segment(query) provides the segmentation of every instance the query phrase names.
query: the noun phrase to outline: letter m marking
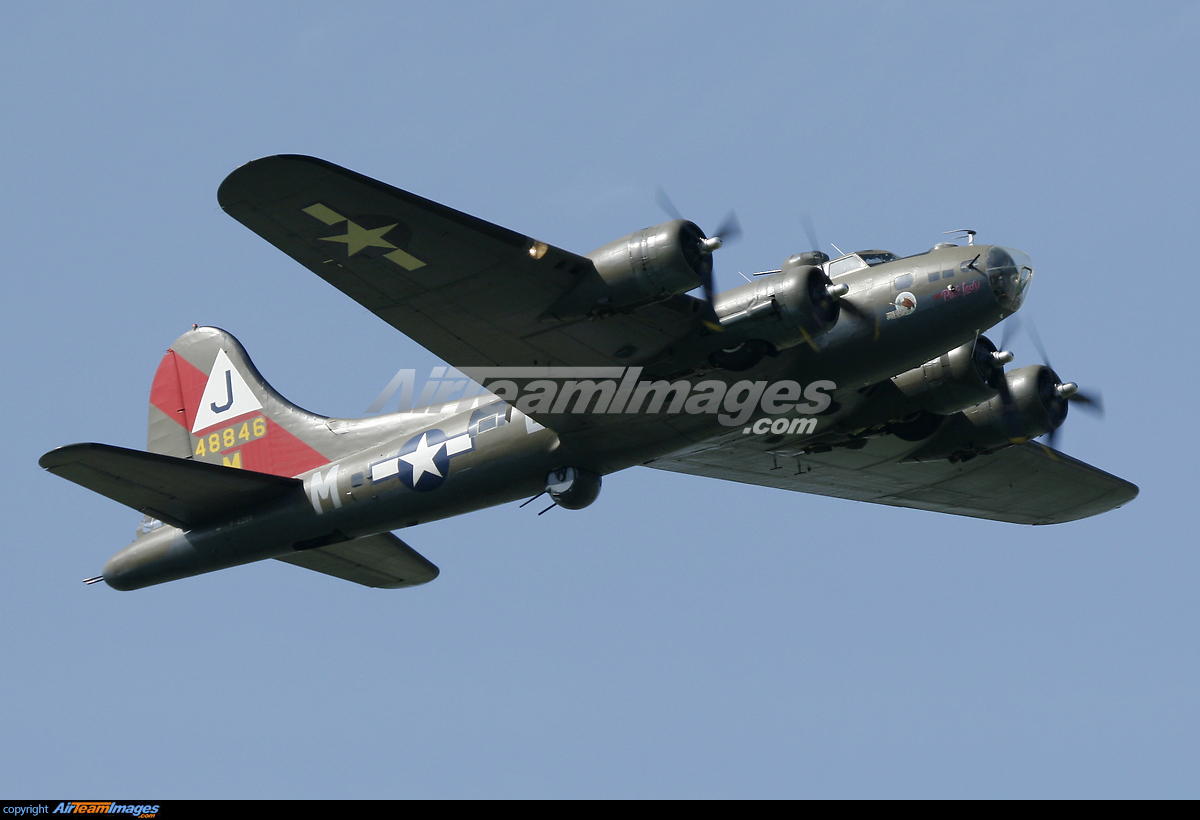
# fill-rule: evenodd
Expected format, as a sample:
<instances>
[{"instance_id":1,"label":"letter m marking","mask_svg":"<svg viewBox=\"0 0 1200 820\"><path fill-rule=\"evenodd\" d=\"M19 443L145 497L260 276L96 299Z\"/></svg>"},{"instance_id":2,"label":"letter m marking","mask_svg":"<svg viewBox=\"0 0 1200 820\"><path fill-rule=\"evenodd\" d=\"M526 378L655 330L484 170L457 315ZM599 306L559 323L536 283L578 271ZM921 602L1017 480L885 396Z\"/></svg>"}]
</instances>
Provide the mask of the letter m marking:
<instances>
[{"instance_id":1,"label":"letter m marking","mask_svg":"<svg viewBox=\"0 0 1200 820\"><path fill-rule=\"evenodd\" d=\"M323 513L323 506L321 502L326 499L331 499L334 509L342 507L341 500L337 491L337 479L339 471L339 466L334 464L322 478L320 471L315 471L309 479L309 485L310 499L315 511L318 515Z\"/></svg>"}]
</instances>

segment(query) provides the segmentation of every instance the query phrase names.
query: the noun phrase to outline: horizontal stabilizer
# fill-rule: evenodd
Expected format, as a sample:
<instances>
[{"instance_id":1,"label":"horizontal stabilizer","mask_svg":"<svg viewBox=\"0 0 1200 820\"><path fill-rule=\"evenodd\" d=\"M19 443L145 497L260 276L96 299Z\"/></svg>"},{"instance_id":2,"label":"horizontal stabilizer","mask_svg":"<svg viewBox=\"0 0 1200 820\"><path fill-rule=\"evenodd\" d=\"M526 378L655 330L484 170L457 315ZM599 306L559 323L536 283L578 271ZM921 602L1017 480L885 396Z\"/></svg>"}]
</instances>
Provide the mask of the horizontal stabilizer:
<instances>
[{"instance_id":1,"label":"horizontal stabilizer","mask_svg":"<svg viewBox=\"0 0 1200 820\"><path fill-rule=\"evenodd\" d=\"M393 534L381 533L279 557L281 561L371 587L384 588L396 588L419 585L433 580L439 573L438 568Z\"/></svg>"},{"instance_id":2,"label":"horizontal stabilizer","mask_svg":"<svg viewBox=\"0 0 1200 820\"><path fill-rule=\"evenodd\" d=\"M127 506L182 529L190 529L232 519L264 504L278 499L302 486L302 480L95 443L83 443L61 447L44 454L38 463L50 472Z\"/></svg>"}]
</instances>

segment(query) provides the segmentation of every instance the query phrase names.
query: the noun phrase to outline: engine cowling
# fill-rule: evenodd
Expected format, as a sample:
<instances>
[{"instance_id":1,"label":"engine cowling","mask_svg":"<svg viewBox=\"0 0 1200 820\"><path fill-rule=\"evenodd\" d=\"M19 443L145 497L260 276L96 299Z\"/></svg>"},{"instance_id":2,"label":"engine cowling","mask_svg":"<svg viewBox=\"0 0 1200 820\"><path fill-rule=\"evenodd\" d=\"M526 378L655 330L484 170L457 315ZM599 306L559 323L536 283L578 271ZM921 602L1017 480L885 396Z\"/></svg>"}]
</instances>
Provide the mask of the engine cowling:
<instances>
[{"instance_id":1,"label":"engine cowling","mask_svg":"<svg viewBox=\"0 0 1200 820\"><path fill-rule=\"evenodd\" d=\"M922 409L940 415L949 415L988 401L999 394L1000 381L1003 377L1003 367L996 357L997 349L989 339L981 337L956 348L918 367L896 376L892 380L902 393Z\"/></svg>"},{"instance_id":2,"label":"engine cowling","mask_svg":"<svg viewBox=\"0 0 1200 820\"><path fill-rule=\"evenodd\" d=\"M712 253L704 248L705 234L694 223L684 220L673 220L632 233L586 254L608 286L607 301L616 309L688 292L701 286L712 274Z\"/></svg>"},{"instance_id":3,"label":"engine cowling","mask_svg":"<svg viewBox=\"0 0 1200 820\"><path fill-rule=\"evenodd\" d=\"M1059 378L1053 370L1043 365L1032 365L1007 372L1004 377L1004 386L992 399L966 409L950 418L926 444L910 456L909 460L924 461L948 459L952 461L965 460L1046 434L1060 426L1066 418L1068 401L1061 395Z\"/></svg>"},{"instance_id":4,"label":"engine cowling","mask_svg":"<svg viewBox=\"0 0 1200 820\"><path fill-rule=\"evenodd\" d=\"M796 255L786 261L779 272L724 292L719 296L715 307L722 325L739 337L765 341L778 351L812 339L826 332L836 324L840 313L839 301L828 292L831 282L820 266L812 265L806 256Z\"/></svg>"}]
</instances>

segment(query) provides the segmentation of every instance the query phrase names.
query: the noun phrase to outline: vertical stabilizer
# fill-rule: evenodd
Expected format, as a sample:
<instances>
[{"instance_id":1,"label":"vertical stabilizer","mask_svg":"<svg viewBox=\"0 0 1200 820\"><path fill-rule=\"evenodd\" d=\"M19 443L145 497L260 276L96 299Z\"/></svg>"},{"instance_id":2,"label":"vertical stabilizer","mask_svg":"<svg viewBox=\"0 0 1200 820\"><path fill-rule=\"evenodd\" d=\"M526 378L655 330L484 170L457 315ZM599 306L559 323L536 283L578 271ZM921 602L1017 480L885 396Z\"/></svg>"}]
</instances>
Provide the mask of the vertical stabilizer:
<instances>
[{"instance_id":1,"label":"vertical stabilizer","mask_svg":"<svg viewBox=\"0 0 1200 820\"><path fill-rule=\"evenodd\" d=\"M150 452L284 476L298 476L343 455L344 447L326 423L326 418L303 410L280 396L261 376L236 338L218 328L198 327L178 338L161 360L150 391L148 446Z\"/></svg>"}]
</instances>

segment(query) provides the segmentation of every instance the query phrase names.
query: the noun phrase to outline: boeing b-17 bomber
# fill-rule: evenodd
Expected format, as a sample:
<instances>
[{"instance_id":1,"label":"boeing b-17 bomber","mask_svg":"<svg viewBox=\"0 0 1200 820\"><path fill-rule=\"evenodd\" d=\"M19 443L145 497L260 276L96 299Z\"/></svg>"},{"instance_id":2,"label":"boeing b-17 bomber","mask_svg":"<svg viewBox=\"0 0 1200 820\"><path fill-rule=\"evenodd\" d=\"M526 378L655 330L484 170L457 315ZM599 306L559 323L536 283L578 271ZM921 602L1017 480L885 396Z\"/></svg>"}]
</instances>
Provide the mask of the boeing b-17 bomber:
<instances>
[{"instance_id":1,"label":"boeing b-17 bomber","mask_svg":"<svg viewBox=\"0 0 1200 820\"><path fill-rule=\"evenodd\" d=\"M1136 497L1136 486L1032 440L1059 429L1071 403L1096 403L1044 364L1005 370L1012 357L981 334L1022 307L1034 272L1027 254L1002 246L942 243L915 257L868 250L832 260L818 250L795 254L775 270L714 296L713 255L731 229L708 236L693 222L675 218L577 255L315 158L277 155L251 162L229 174L217 194L224 211L481 386L474 394L415 410L356 419L326 418L295 407L266 383L234 336L214 327L194 327L176 340L162 359L151 385L147 452L94 443L61 446L40 458L43 468L145 514L134 543L111 556L97 580L126 591L270 557L369 586L397 588L436 578L438 569L391 531L545 493L552 506L578 510L596 499L604 476L635 465L854 500L1026 524L1067 522L1111 510Z\"/></svg>"}]
</instances>

